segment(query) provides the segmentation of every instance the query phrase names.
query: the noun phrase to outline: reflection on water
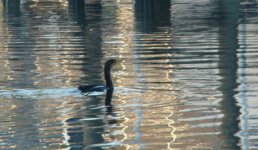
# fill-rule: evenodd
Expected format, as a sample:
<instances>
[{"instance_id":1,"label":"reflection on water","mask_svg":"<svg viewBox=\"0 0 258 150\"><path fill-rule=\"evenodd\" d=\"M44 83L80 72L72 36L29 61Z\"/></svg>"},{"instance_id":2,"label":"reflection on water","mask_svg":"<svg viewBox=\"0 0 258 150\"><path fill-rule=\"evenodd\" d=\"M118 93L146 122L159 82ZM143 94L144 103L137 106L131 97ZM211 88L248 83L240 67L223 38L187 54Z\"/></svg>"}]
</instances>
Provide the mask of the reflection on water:
<instances>
[{"instance_id":1,"label":"reflection on water","mask_svg":"<svg viewBox=\"0 0 258 150\"><path fill-rule=\"evenodd\" d=\"M257 41L257 4L255 0L243 1L227 0L212 1L166 0L143 0L139 1L123 0L118 1L108 0L97 1L87 0L37 1L23 0L12 2L5 0L0 2L0 71L0 109L0 149L132 149L257 149L258 145L257 134L257 77ZM103 63L109 58L119 58L124 60L121 68L113 70L113 77L116 88L112 91L83 95L75 89L80 84L90 84L103 83Z\"/></svg>"}]
</instances>

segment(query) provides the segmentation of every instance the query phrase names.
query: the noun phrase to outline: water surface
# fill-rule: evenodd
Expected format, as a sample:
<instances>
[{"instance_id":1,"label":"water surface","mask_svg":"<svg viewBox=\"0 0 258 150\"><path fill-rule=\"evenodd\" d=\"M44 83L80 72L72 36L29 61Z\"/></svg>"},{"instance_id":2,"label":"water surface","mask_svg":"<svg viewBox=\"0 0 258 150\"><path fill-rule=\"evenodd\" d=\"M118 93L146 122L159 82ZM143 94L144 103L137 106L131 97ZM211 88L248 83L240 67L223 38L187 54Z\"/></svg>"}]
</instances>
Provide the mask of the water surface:
<instances>
[{"instance_id":1,"label":"water surface","mask_svg":"<svg viewBox=\"0 0 258 150\"><path fill-rule=\"evenodd\" d=\"M258 105L256 101L258 96L257 45L258 9L256 1L238 1L232 0L224 1L220 0L216 1L206 0L198 1L180 0L151 0L133 1L127 0L115 1L111 0L93 1L35 1L24 0L12 2L5 0L0 2L0 72L0 149L18 149L22 150L35 149L133 149L183 149L258 149L257 128L258 118L256 109ZM103 83L103 63L110 58L123 59L121 66L113 70L115 89L113 93L98 93L82 94L75 88L81 84ZM112 99L112 106L105 107L105 99Z\"/></svg>"}]
</instances>

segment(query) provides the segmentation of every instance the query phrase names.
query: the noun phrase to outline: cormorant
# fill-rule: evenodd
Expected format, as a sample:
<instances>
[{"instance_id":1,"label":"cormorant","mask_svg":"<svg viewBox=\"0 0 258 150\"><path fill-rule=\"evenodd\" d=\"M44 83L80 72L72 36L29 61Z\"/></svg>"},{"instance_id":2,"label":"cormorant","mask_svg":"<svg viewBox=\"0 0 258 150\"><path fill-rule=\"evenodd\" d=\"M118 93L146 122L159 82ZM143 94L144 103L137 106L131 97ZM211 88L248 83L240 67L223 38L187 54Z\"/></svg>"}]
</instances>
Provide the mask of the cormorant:
<instances>
[{"instance_id":1,"label":"cormorant","mask_svg":"<svg viewBox=\"0 0 258 150\"><path fill-rule=\"evenodd\" d=\"M107 90L113 90L114 87L113 86L112 78L111 74L111 70L112 66L114 66L117 62L117 60L113 59L109 59L111 60L106 61L104 68L104 74L106 82L106 85L100 85L96 84L92 85L82 85L77 88L83 93L92 92L101 92Z\"/></svg>"}]
</instances>

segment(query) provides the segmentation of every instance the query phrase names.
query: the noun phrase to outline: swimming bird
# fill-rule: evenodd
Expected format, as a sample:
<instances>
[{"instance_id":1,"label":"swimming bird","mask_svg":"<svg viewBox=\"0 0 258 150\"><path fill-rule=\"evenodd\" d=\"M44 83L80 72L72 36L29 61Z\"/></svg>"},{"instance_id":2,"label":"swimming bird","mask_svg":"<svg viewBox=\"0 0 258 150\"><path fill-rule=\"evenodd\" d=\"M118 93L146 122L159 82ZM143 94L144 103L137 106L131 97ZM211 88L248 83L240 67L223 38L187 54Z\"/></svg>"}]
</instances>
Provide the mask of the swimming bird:
<instances>
[{"instance_id":1,"label":"swimming bird","mask_svg":"<svg viewBox=\"0 0 258 150\"><path fill-rule=\"evenodd\" d=\"M104 68L104 75L106 83L106 85L100 85L96 84L92 85L82 85L78 87L78 91L79 89L82 93L95 92L101 92L107 90L113 90L114 86L113 85L111 71L112 67L117 63L117 60L113 59L109 59L111 60L106 61Z\"/></svg>"}]
</instances>

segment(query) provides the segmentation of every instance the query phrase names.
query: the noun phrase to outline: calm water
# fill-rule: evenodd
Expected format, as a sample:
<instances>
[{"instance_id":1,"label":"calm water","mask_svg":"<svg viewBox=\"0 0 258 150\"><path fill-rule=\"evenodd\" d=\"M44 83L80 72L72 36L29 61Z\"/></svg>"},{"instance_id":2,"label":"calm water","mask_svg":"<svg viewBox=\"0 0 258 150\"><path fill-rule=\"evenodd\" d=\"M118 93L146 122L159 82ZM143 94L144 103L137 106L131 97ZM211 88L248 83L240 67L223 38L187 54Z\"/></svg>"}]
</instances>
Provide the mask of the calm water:
<instances>
[{"instance_id":1,"label":"calm water","mask_svg":"<svg viewBox=\"0 0 258 150\"><path fill-rule=\"evenodd\" d=\"M21 150L58 149L84 150L113 149L127 150L144 149L148 150L167 149L175 150L198 149L215 149L219 150L258 149L258 9L257 0L203 0L199 1L185 0L137 0L133 2L129 0L105 0L99 1L87 0L86 4L82 0L58 1L44 0L40 2L25 0L10 1L2 0L0 4L0 110L0 149L5 150L17 149ZM115 58L123 60L120 68L113 69L113 76L116 87L113 93L92 93L88 95L83 95L76 91L76 87L81 84L103 83L103 63L110 58ZM113 105L108 109L104 104L105 99L112 99Z\"/></svg>"}]
</instances>

